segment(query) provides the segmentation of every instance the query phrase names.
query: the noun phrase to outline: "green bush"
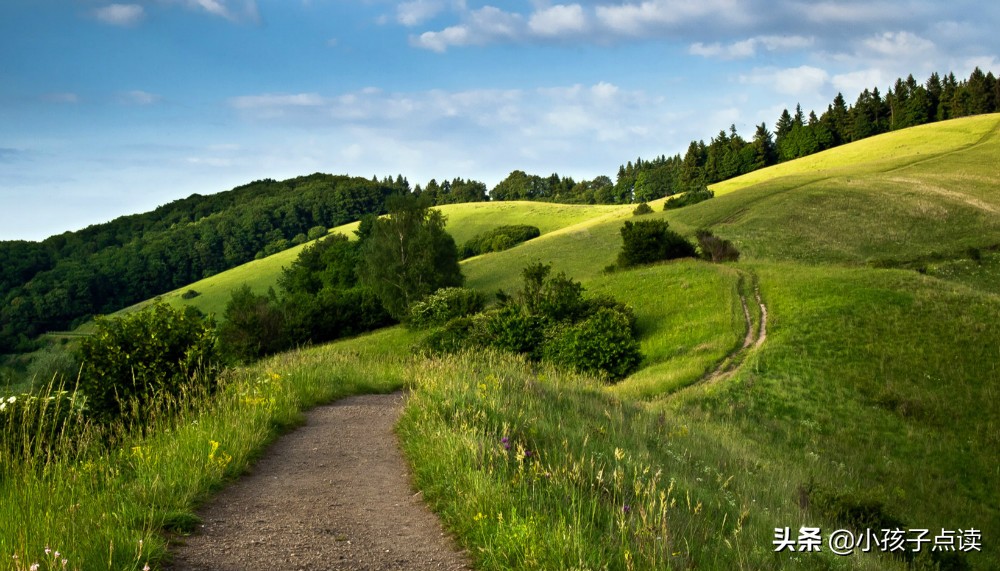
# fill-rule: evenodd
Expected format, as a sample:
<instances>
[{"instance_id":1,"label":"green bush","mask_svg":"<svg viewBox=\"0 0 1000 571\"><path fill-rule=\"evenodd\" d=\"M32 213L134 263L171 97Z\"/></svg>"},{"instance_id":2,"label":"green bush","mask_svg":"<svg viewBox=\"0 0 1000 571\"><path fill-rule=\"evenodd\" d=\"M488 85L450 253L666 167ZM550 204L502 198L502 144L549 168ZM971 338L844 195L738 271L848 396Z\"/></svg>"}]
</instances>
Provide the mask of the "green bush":
<instances>
[{"instance_id":1,"label":"green bush","mask_svg":"<svg viewBox=\"0 0 1000 571\"><path fill-rule=\"evenodd\" d=\"M574 324L560 326L553 329L543 348L543 356L554 363L574 369L580 372L607 377L610 380L620 380L639 367L642 357L638 342L635 338L633 328L634 319L629 312L609 307L600 307L585 319Z\"/></svg>"},{"instance_id":2,"label":"green bush","mask_svg":"<svg viewBox=\"0 0 1000 571\"><path fill-rule=\"evenodd\" d=\"M145 310L116 318L96 318L96 332L81 342L79 357L82 366L78 389L85 395L87 415L101 422L113 421L134 403L140 408L159 395L178 395L196 381L212 386L216 378L218 358L214 322L204 320L195 312L178 310L159 301Z\"/></svg>"},{"instance_id":3,"label":"green bush","mask_svg":"<svg viewBox=\"0 0 1000 571\"><path fill-rule=\"evenodd\" d=\"M460 287L440 288L434 293L422 300L411 304L408 325L414 328L423 329L443 325L452 319L469 316L479 312L485 307L486 300L484 295L476 290Z\"/></svg>"},{"instance_id":4,"label":"green bush","mask_svg":"<svg viewBox=\"0 0 1000 571\"><path fill-rule=\"evenodd\" d=\"M219 338L224 352L229 359L246 362L287 348L285 317L272 290L268 296L254 294L248 285L244 284L232 292L223 314L224 320L219 329Z\"/></svg>"},{"instance_id":5,"label":"green bush","mask_svg":"<svg viewBox=\"0 0 1000 571\"><path fill-rule=\"evenodd\" d=\"M487 253L503 251L523 242L540 236L541 232L538 227L527 225L503 225L475 236L465 243L460 250L462 259Z\"/></svg>"},{"instance_id":6,"label":"green bush","mask_svg":"<svg viewBox=\"0 0 1000 571\"><path fill-rule=\"evenodd\" d=\"M614 380L621 379L636 369L641 360L636 334L634 313L624 305L608 297L584 298L582 285L561 273L549 279L551 265L537 263L527 266L522 273L524 282L521 291L513 297L501 296L499 307L473 316L453 318L424 339L423 348L433 353L450 352L471 348L493 348L526 355L532 360L547 359L566 367Z\"/></svg>"},{"instance_id":7,"label":"green bush","mask_svg":"<svg viewBox=\"0 0 1000 571\"><path fill-rule=\"evenodd\" d=\"M740 253L730 241L721 239L713 235L711 231L704 229L700 229L696 232L696 236L702 257L713 262L723 262L730 261L735 262L739 260Z\"/></svg>"},{"instance_id":8,"label":"green bush","mask_svg":"<svg viewBox=\"0 0 1000 571\"><path fill-rule=\"evenodd\" d=\"M714 192L705 187L700 188L702 189L692 190L684 193L678 196L673 197L667 200L664 205L664 210L668 210L675 209L705 201L714 197Z\"/></svg>"},{"instance_id":9,"label":"green bush","mask_svg":"<svg viewBox=\"0 0 1000 571\"><path fill-rule=\"evenodd\" d=\"M545 322L540 316L525 313L519 305L512 304L477 315L473 319L473 328L468 339L471 345L489 346L516 353L525 353L537 358L537 351L541 346L544 339Z\"/></svg>"},{"instance_id":10,"label":"green bush","mask_svg":"<svg viewBox=\"0 0 1000 571\"><path fill-rule=\"evenodd\" d=\"M649 220L636 222L626 221L620 231L623 239L623 245L617 261L619 267L628 267L665 260L686 257L696 257L696 251L694 246L679 234L669 229L668 221L662 220Z\"/></svg>"},{"instance_id":11,"label":"green bush","mask_svg":"<svg viewBox=\"0 0 1000 571\"><path fill-rule=\"evenodd\" d=\"M633 215L638 216L653 213L653 209L645 202L641 202L633 211Z\"/></svg>"}]
</instances>

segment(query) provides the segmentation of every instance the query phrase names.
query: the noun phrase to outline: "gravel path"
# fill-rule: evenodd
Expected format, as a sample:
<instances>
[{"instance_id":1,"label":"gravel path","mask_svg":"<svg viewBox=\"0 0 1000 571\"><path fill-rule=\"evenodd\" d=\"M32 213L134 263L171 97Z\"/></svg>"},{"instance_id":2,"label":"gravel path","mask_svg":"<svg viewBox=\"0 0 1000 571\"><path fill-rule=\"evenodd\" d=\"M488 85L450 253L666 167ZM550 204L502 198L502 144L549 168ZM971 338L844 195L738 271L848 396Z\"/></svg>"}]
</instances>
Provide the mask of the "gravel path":
<instances>
[{"instance_id":1,"label":"gravel path","mask_svg":"<svg viewBox=\"0 0 1000 571\"><path fill-rule=\"evenodd\" d=\"M468 559L457 551L435 517L412 490L406 466L393 431L405 400L404 394L354 396L308 412L306 425L277 440L249 474L220 493L199 514L204 521L197 531L175 548L173 568L177 571L331 570L469 570Z\"/></svg>"}]
</instances>

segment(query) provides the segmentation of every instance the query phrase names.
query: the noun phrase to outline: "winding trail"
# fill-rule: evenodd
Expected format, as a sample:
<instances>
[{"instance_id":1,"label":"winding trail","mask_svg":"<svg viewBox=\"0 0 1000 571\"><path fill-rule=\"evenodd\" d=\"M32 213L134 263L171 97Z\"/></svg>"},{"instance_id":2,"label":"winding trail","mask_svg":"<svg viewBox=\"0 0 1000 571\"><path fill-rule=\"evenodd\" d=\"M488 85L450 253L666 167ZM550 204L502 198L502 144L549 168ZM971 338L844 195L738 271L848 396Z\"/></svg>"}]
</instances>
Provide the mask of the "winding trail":
<instances>
[{"instance_id":1,"label":"winding trail","mask_svg":"<svg viewBox=\"0 0 1000 571\"><path fill-rule=\"evenodd\" d=\"M213 498L199 514L204 522L193 535L181 539L174 552L174 571L340 570L469 570L468 557L458 552L436 518L423 504L421 494L413 494L406 464L393 431L405 401L405 394L354 396L307 412L307 424L275 441L249 473Z\"/></svg>"},{"instance_id":2,"label":"winding trail","mask_svg":"<svg viewBox=\"0 0 1000 571\"><path fill-rule=\"evenodd\" d=\"M759 285L754 275L753 280L754 299L760 310L760 322L759 327L754 327L754 321L750 313L746 294L740 289L740 299L745 319L747 330L742 346L725 357L714 370L690 386L696 386L715 383L730 378L739 368L748 352L753 349L759 349L767 338L767 323L768 315L767 306L763 303L760 293Z\"/></svg>"}]
</instances>

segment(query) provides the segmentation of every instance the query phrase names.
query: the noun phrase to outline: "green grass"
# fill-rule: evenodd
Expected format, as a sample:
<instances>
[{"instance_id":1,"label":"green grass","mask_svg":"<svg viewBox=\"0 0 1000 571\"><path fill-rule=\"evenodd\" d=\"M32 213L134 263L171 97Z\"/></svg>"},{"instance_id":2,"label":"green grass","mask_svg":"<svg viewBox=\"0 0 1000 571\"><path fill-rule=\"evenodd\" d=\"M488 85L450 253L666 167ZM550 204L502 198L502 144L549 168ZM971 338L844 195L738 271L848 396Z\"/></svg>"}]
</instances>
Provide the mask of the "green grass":
<instances>
[{"instance_id":1,"label":"green grass","mask_svg":"<svg viewBox=\"0 0 1000 571\"><path fill-rule=\"evenodd\" d=\"M923 258L955 257L971 247L987 247L1000 243L1000 194L996 189L996 174L1000 169L1000 115L990 115L936 124L887 134L750 174L727 183L740 192L723 193L715 199L673 212L668 219L682 229L711 227L717 235L733 241L747 259L794 260L812 263L891 264ZM891 154L901 148L903 155Z\"/></svg>"},{"instance_id":2,"label":"green grass","mask_svg":"<svg viewBox=\"0 0 1000 571\"><path fill-rule=\"evenodd\" d=\"M185 532L198 522L193 510L214 491L246 469L276 435L299 424L302 410L350 394L393 391L403 387L406 356L381 349L378 342L360 344L357 349L332 351L320 348L283 354L248 368L229 372L220 393L212 397L196 394L165 404L165 409L136 411L145 418L152 418L155 429L143 434L127 434L113 447L92 427L81 428L76 436L55 434L52 453L9 445L42 434L33 428L37 412L24 413L14 404L8 404L0 414L0 569L26 569L33 563L40 563L43 569L64 569L60 561L54 563L43 551L49 546L67 560L67 570L140 569L148 562L155 566L167 559L165 530ZM394 337L393 347L406 332L390 330L379 335ZM41 393L43 404L52 392Z\"/></svg>"},{"instance_id":3,"label":"green grass","mask_svg":"<svg viewBox=\"0 0 1000 571\"><path fill-rule=\"evenodd\" d=\"M651 215L688 234L702 225L738 245L743 261L722 266L689 260L606 274L620 247L619 229L632 206L595 208L525 203L449 206L449 227L460 241L498 224L537 224L546 234L510 250L464 261L468 284L485 292L517 290L524 265L540 260L582 282L591 294L612 294L635 308L645 360L642 369L614 386L493 353L424 360L409 356L422 335L398 327L284 356L232 375L231 388L165 433L154 433L113 451L98 447L75 459L34 458L20 466L7 456L0 491L0 551L35 556L47 543L87 562L80 568L141 567L135 545L143 537L149 559L163 558L161 527L185 515L225 478L234 476L276 431L294 425L300 408L351 392L413 387L399 432L418 487L482 569L904 569L904 562L887 556L773 553L774 528L820 525L826 532L845 525L835 508L863 504L912 528L982 529L983 552L962 555L971 569L1000 569L1000 471L1000 369L1000 257L991 246L1000 242L999 115L947 122L885 135L726 182L713 200L666 213L658 200ZM750 351L734 376L711 384L696 382L741 344L746 326L739 300L756 282L768 307L768 337L762 348ZM254 389L277 373L274 416L260 413ZM280 270L281 258L264 260L244 275L263 284ZM217 292L195 302L220 305L239 280L220 273ZM208 459L211 440L234 459L220 473ZM164 456L145 471L130 451L136 446ZM90 480L71 479L89 461L102 471ZM24 480L24 508L14 501ZM981 260L970 260L970 248L979 248Z\"/></svg>"}]
</instances>

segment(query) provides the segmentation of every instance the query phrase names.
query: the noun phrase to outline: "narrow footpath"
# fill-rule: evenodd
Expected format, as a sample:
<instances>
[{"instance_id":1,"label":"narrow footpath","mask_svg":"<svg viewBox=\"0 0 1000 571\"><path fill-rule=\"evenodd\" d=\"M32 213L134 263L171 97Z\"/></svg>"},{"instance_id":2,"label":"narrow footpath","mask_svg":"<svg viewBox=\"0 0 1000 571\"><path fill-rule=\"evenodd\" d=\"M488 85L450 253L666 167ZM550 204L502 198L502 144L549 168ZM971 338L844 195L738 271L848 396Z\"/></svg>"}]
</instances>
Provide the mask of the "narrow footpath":
<instances>
[{"instance_id":1,"label":"narrow footpath","mask_svg":"<svg viewBox=\"0 0 1000 571\"><path fill-rule=\"evenodd\" d=\"M469 570L468 557L458 552L438 521L422 502L422 496L412 492L407 468L393 430L406 398L403 394L354 396L309 411L305 425L275 441L249 474L221 492L199 512L203 522L191 536L182 538L174 550L174 571L341 570Z\"/></svg>"},{"instance_id":2,"label":"narrow footpath","mask_svg":"<svg viewBox=\"0 0 1000 571\"><path fill-rule=\"evenodd\" d=\"M763 303L760 293L759 286L754 276L753 281L754 299L760 310L760 318L759 327L755 327L754 322L749 309L747 297L741 290L740 299L744 315L747 331L742 346L723 359L716 368L691 386L715 383L729 378L737 371L750 350L760 348L766 339L767 335L767 323L768 315L767 306Z\"/></svg>"}]
</instances>

